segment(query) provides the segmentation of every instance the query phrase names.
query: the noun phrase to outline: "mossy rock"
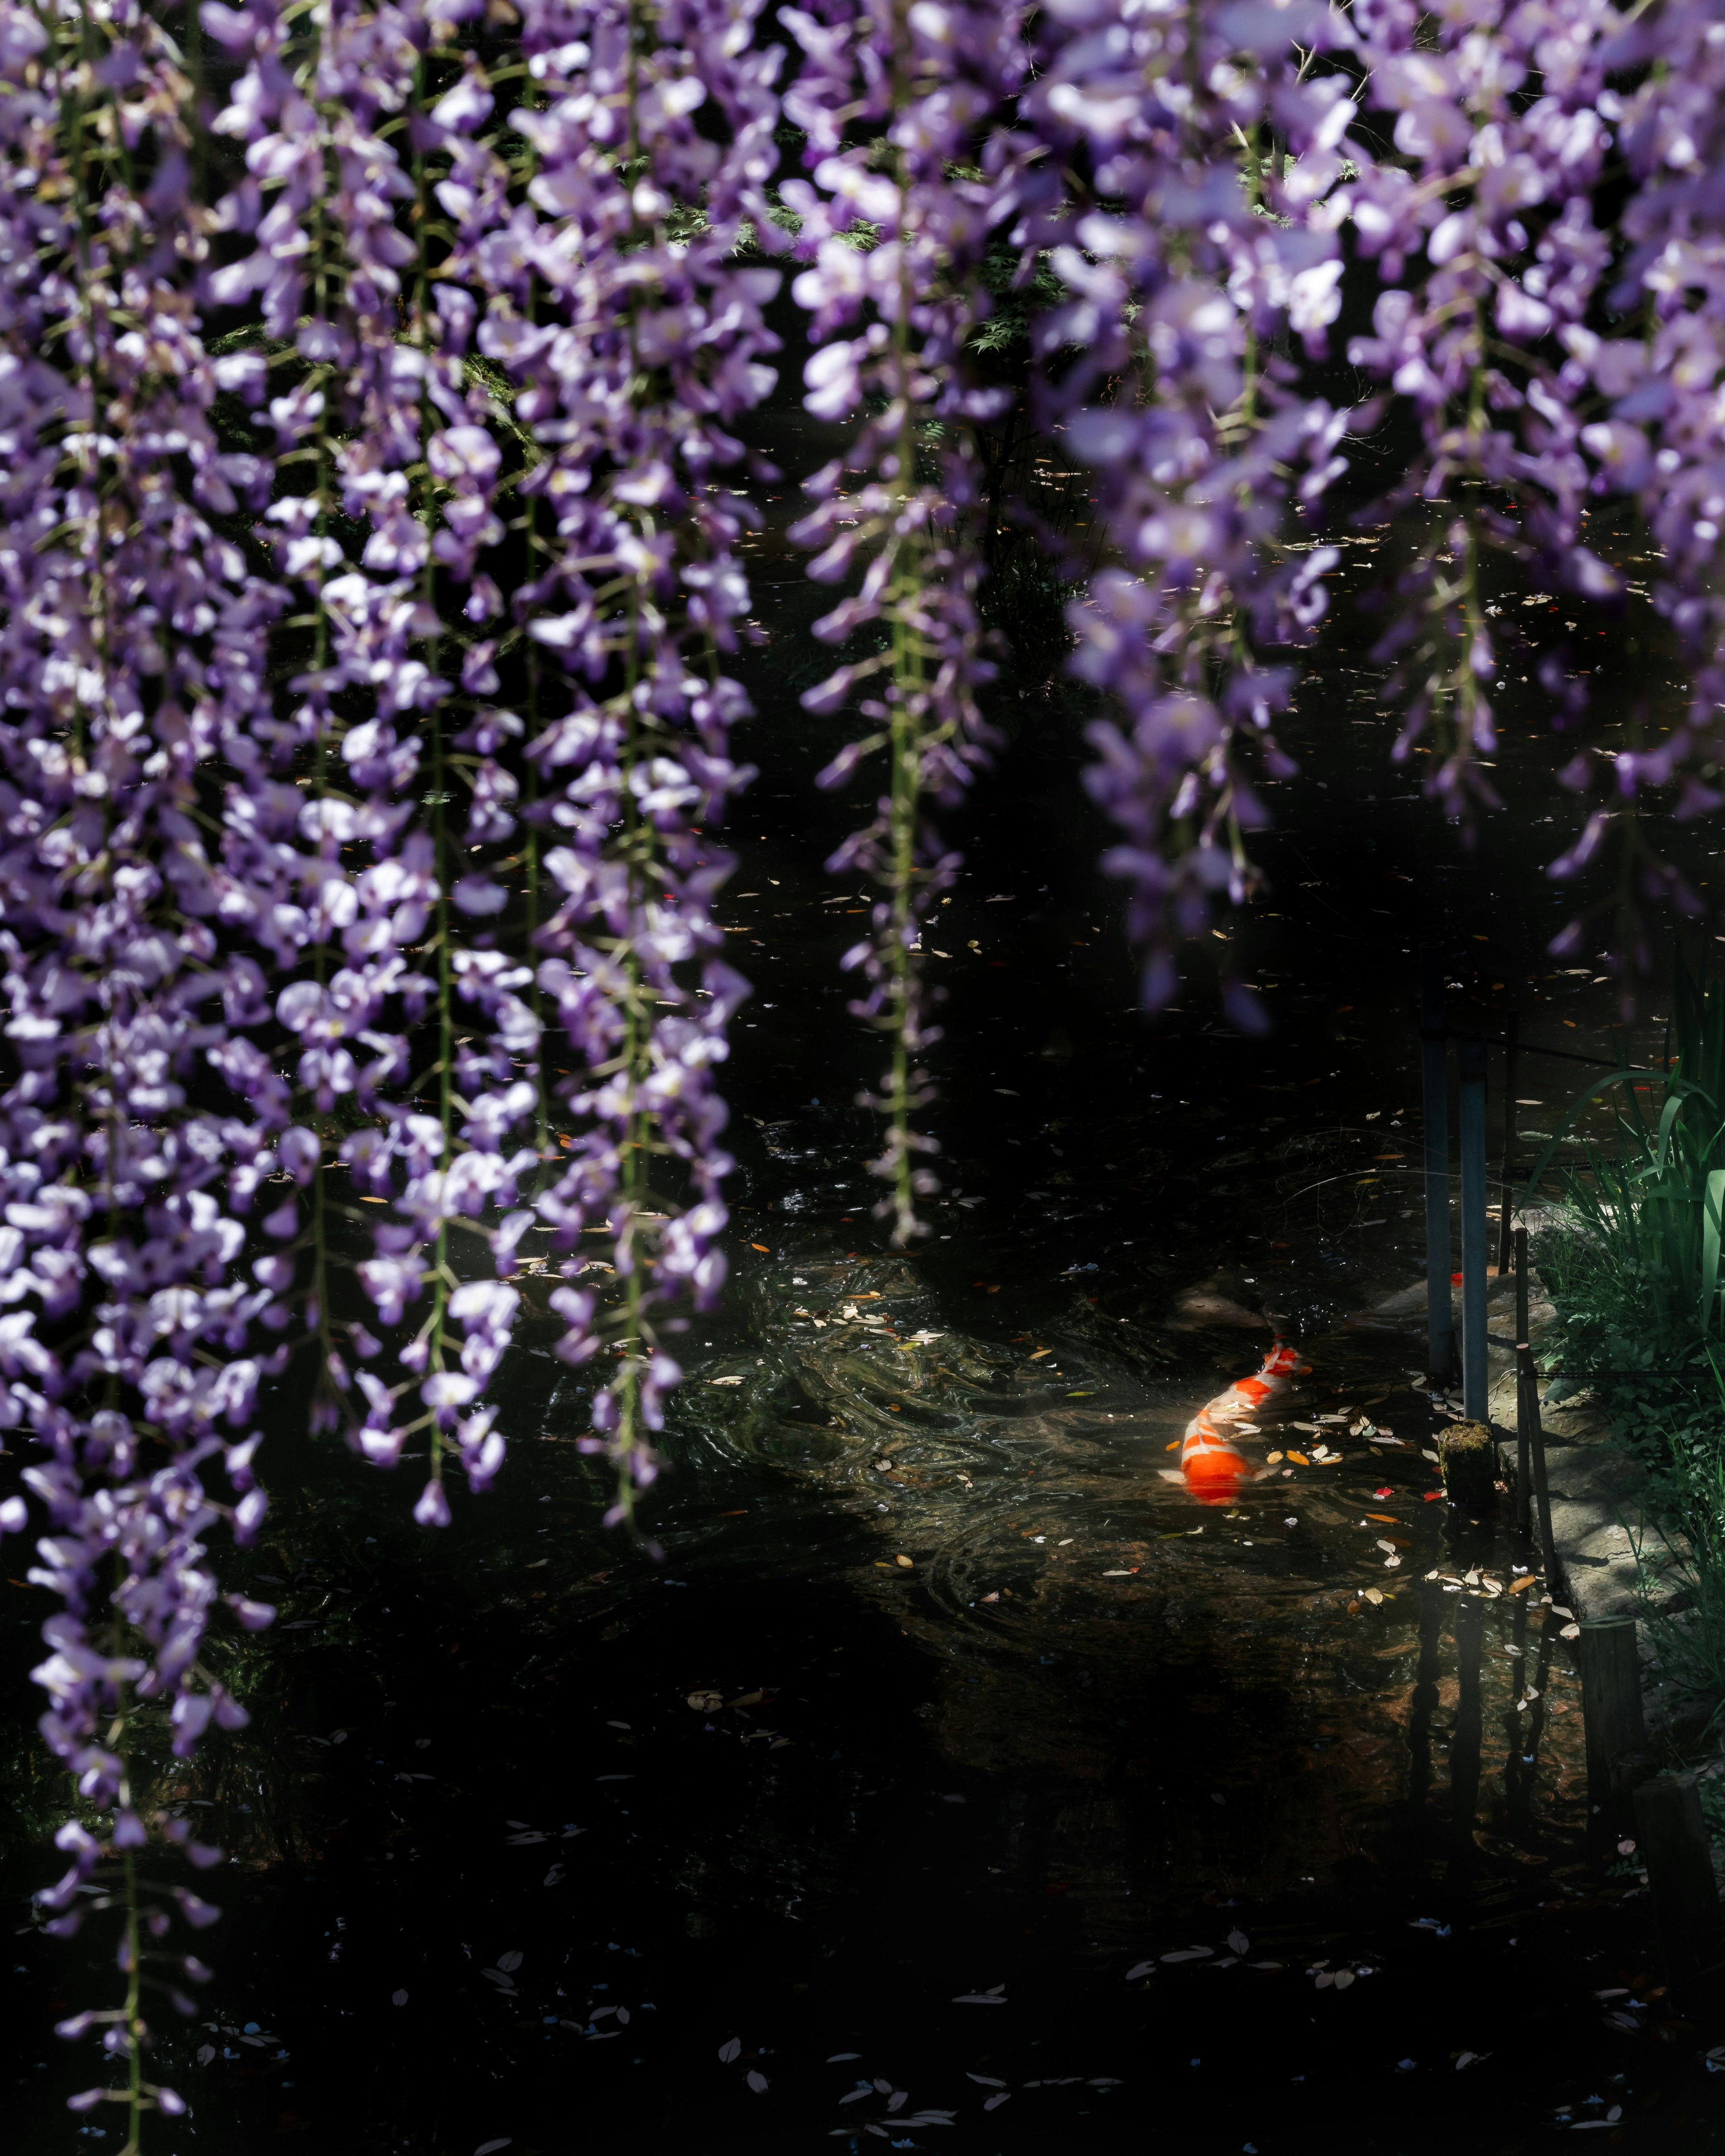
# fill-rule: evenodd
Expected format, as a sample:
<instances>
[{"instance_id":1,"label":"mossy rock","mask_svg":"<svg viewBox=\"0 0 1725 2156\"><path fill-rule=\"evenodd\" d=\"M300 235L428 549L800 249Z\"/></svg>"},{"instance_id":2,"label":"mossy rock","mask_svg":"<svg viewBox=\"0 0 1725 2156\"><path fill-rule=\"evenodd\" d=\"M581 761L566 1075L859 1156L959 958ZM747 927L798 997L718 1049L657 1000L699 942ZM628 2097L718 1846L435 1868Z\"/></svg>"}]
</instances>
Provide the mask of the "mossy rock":
<instances>
[{"instance_id":1,"label":"mossy rock","mask_svg":"<svg viewBox=\"0 0 1725 2156\"><path fill-rule=\"evenodd\" d=\"M1496 1445L1490 1426L1478 1422L1465 1421L1453 1424L1439 1437L1437 1447L1440 1476L1448 1500L1475 1518L1495 1504L1499 1470Z\"/></svg>"}]
</instances>

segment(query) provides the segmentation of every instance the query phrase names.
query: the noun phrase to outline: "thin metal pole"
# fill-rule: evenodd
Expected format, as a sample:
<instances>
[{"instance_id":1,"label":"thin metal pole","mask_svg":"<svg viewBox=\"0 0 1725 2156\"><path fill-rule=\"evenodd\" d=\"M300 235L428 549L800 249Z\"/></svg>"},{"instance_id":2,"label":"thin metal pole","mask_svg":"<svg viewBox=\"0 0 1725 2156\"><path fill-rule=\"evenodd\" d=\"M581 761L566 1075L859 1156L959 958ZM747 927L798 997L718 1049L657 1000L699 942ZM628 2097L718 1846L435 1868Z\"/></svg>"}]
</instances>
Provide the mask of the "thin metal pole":
<instances>
[{"instance_id":1,"label":"thin metal pole","mask_svg":"<svg viewBox=\"0 0 1725 2156\"><path fill-rule=\"evenodd\" d=\"M1523 1227L1514 1230L1513 1262L1516 1283L1516 1337L1517 1363L1517 1440L1516 1479L1516 1523L1517 1532L1526 1537L1531 1531L1531 1427L1538 1411L1537 1393L1530 1401L1528 1391L1531 1380L1522 1355L1526 1348L1530 1360L1527 1261L1527 1234Z\"/></svg>"},{"instance_id":2,"label":"thin metal pole","mask_svg":"<svg viewBox=\"0 0 1725 2156\"><path fill-rule=\"evenodd\" d=\"M1420 975L1424 1154L1428 1296L1428 1376L1434 1385L1448 1383L1454 1365L1451 1306L1447 1036L1442 947L1428 942L1420 947Z\"/></svg>"},{"instance_id":3,"label":"thin metal pole","mask_svg":"<svg viewBox=\"0 0 1725 2156\"><path fill-rule=\"evenodd\" d=\"M1463 1039L1457 1048L1460 1087L1459 1134L1462 1261L1462 1346L1463 1413L1471 1419L1484 1423L1487 1414L1488 1355L1486 1333L1487 1272L1486 1210L1486 1048L1479 1039Z\"/></svg>"},{"instance_id":4,"label":"thin metal pole","mask_svg":"<svg viewBox=\"0 0 1725 2156\"><path fill-rule=\"evenodd\" d=\"M1511 1013L1506 1024L1504 1074L1504 1133L1500 1185L1500 1226L1498 1268L1500 1275L1508 1271L1512 1259L1512 1239L1511 1195L1514 1183L1515 1089L1517 1080L1519 1014Z\"/></svg>"}]
</instances>

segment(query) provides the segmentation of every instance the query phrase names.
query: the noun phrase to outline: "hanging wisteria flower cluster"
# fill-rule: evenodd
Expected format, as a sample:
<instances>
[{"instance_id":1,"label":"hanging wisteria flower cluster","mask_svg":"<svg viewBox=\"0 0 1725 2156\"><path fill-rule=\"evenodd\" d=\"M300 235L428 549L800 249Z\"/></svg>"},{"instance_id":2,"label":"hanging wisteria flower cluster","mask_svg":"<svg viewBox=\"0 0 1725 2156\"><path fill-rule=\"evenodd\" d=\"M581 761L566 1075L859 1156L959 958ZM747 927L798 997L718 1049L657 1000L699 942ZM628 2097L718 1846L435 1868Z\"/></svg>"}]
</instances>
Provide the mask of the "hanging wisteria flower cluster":
<instances>
[{"instance_id":1,"label":"hanging wisteria flower cluster","mask_svg":"<svg viewBox=\"0 0 1725 2156\"><path fill-rule=\"evenodd\" d=\"M1314 54L1352 48L1345 18L1320 6L1125 10L1060 3L1051 9L1044 64L1025 110L1040 140L1086 187L1048 193L1023 234L1025 247L1045 246L1070 297L1037 324L1045 425L1065 428L1073 454L1096 470L1098 504L1117 552L1075 611L1076 671L1110 696L1111 711L1091 729L1100 753L1091 789L1127 838L1107 864L1132 886L1131 933L1145 957L1144 1002L1157 1009L1174 995L1176 942L1208 927L1214 893L1240 904L1255 884L1242 833L1264 817L1250 781L1253 760L1280 776L1291 770L1269 729L1291 696L1293 667L1264 654L1298 643L1322 617L1330 548L1289 557L1280 542L1344 466L1336 452L1346 416L1298 392L1296 369L1271 347L1290 331L1317 356L1340 307L1337 183L1342 142L1357 111L1346 73L1311 74ZM1266 1024L1250 987L1224 983L1229 1015L1254 1032Z\"/></svg>"},{"instance_id":2,"label":"hanging wisteria flower cluster","mask_svg":"<svg viewBox=\"0 0 1725 2156\"><path fill-rule=\"evenodd\" d=\"M1563 783L1583 793L1601 779L1616 801L1596 810L1550 873L1566 880L1617 840L1615 886L1588 911L1608 913L1625 1018L1650 962L1642 909L1660 898L1692 915L1701 903L1671 865L1660 859L1635 810L1644 788L1681 778L1676 812L1692 818L1720 805L1719 541L1725 502L1712 407L1722 350L1716 213L1725 182L1725 146L1717 104L1725 39L1715 11L1681 1L1621 11L1609 0L1520 0L1425 12L1399 0L1362 0L1350 13L1378 124L1377 157L1350 144L1358 170L1333 198L1378 276L1369 335L1351 340L1348 353L1414 413L1424 445L1389 500L1448 506L1405 572L1379 655L1398 660L1388 687L1404 705L1399 760L1430 730L1434 753L1425 787L1460 822L1496 796L1480 765L1497 742L1491 696L1505 670L1490 629L1481 567L1488 551L1507 559L1512 574L1607 607L1621 601L1625 580L1586 542L1586 518L1602 497L1626 496L1657 550L1652 603L1671 624L1694 685L1686 721L1656 745L1642 737L1607 754L1579 742ZM1574 730L1585 718L1589 671L1572 646L1544 651L1536 671L1557 728ZM1574 953L1588 930L1583 913L1553 943L1554 953ZM1624 189L1612 172L1620 162L1637 184Z\"/></svg>"},{"instance_id":3,"label":"hanging wisteria flower cluster","mask_svg":"<svg viewBox=\"0 0 1725 2156\"><path fill-rule=\"evenodd\" d=\"M721 956L726 811L745 784L737 655L753 631L742 548L772 470L743 444L746 418L778 388L774 304L801 311L809 412L850 431L793 531L834 602L817 624L836 670L803 703L857 722L823 784L886 767L875 808L831 865L875 880L872 932L842 957L886 1050L882 1214L903 1244L929 1191L932 1018L921 935L957 868L930 815L961 796L988 747L991 683L1010 649L984 634L983 435L1019 400L1090 480L1102 561L1071 607L1072 654L1150 1009L1175 993L1182 943L1258 887L1248 843L1324 596L1348 441L1411 419L1419 449L1367 516L1414 531L1380 644L1430 793L1463 824L1489 793L1498 680L1489 581L1518 575L1607 607L1620 584L1586 533L1604 497L1633 504L1695 686L1682 724L1609 754L1589 743L1586 669L1563 646L1538 663L1574 788L1604 796L1553 875L1574 876L1617 839L1616 941L1628 992L1649 897L1697 906L1633 812L1647 789L1671 786L1682 817L1722 803L1725 33L1707 0L1600 1L1047 0L1037 8L930 0L346 0L0 8L0 927L8 1061L0 1105L0 1427L21 1482L0 1502L0 1532L34 1534L33 1580L52 1589L43 1730L77 1789L45 1922L119 1911L126 2000L64 2025L100 2029L118 2078L74 2100L182 2107L151 2075L151 2011L204 1973L172 1930L214 1915L187 1882L148 1885L172 1850L215 1862L151 1793L150 1765L244 1717L210 1667L213 1625L266 1626L272 1611L220 1586L215 1545L260 1530L259 1394L291 1371L314 1429L386 1467L424 1440L423 1525L500 1471L505 1437L486 1391L536 1291L592 1379L585 1444L617 1464L619 1519L653 1477L679 1332L723 1287L726 1024L748 990ZM1029 311L1021 382L1006 388L977 359L1000 306ZM1368 378L1363 405L1337 403L1332 356ZM1224 979L1236 1023L1262 1024L1250 988Z\"/></svg>"},{"instance_id":4,"label":"hanging wisteria flower cluster","mask_svg":"<svg viewBox=\"0 0 1725 2156\"><path fill-rule=\"evenodd\" d=\"M982 275L988 244L1023 202L1025 146L1007 126L1027 63L1019 9L866 0L861 6L783 11L805 58L785 110L804 132L813 180L789 179L780 192L801 221L797 253L813 259L793 286L819 345L806 369L808 409L829 420L865 412L854 444L807 482L815 506L790 536L817 551L808 572L821 583L857 585L814 627L830 644L872 644L802 698L813 713L855 706L869 730L847 745L818 780L832 787L884 752L887 780L873 818L827 864L835 874L860 865L884 887L866 939L840 962L864 972L869 990L850 1008L891 1040L891 1065L871 1102L886 1114L888 1144L872 1168L891 1187L877 1209L901 1245L924 1229L915 1204L938 1186L919 1158L934 1147L911 1123L931 1095L922 1055L937 1039L919 964L922 927L958 865L925 822L924 800L957 800L990 738L976 698L995 670L984 654L975 600L979 578L976 424L1000 416L1012 393L967 379L965 349L992 309Z\"/></svg>"}]
</instances>

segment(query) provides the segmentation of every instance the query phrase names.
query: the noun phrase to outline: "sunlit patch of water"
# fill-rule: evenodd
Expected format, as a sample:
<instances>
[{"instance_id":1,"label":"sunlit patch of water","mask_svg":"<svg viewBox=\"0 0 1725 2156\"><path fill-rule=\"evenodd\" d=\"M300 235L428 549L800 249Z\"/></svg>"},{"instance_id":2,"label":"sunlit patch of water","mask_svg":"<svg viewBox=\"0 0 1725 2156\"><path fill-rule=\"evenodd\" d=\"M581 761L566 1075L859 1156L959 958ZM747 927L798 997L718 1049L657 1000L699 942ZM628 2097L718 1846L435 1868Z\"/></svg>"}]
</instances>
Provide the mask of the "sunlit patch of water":
<instances>
[{"instance_id":1,"label":"sunlit patch of water","mask_svg":"<svg viewBox=\"0 0 1725 2156\"><path fill-rule=\"evenodd\" d=\"M1455 1834L1508 1851L1530 1871L1550 1858L1522 1842L1576 1828L1581 1734L1568 1648L1537 1587L1509 1593L1525 1557L1494 1524L1457 1522L1435 1495L1430 1402L1408 1382L1420 1346L1394 1323L1333 1325L1304 1342L1312 1372L1263 1408L1240 1443L1255 1471L1230 1505L1199 1506L1173 1466L1186 1419L1218 1386L1214 1365L1249 1372L1260 1352L1245 1329L1210 1329L1178 1373L1080 1314L1007 1342L955 1325L916 1262L854 1260L819 1249L775 1257L742 1286L750 1349L693 1367L676 1424L679 1454L776 1465L798 1507L841 1509L860 1534L831 1560L848 1589L923 1651L932 1689L924 1733L955 1773L1012 1782L1057 1778L1070 1796L1038 1830L1025 1892L1057 1878L1101 1956L1141 1928L1145 1907L1223 1887L1260 1899L1317 1891L1351 1866L1391 1863L1412 1808L1447 1817L1455 1730L1455 1600L1478 1609L1478 1671L1466 1680L1481 1733L1463 1772Z\"/></svg>"}]
</instances>

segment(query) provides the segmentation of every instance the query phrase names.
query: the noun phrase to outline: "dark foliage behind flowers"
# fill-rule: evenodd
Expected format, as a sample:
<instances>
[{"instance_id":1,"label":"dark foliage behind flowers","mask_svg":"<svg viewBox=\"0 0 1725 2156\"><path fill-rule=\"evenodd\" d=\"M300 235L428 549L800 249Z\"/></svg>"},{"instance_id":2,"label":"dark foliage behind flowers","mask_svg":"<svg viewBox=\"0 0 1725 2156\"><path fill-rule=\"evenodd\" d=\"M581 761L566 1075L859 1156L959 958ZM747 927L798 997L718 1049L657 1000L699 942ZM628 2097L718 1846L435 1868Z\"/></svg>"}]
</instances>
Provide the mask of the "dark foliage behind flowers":
<instances>
[{"instance_id":1,"label":"dark foliage behind flowers","mask_svg":"<svg viewBox=\"0 0 1725 2156\"><path fill-rule=\"evenodd\" d=\"M535 1273L566 1328L560 1353L598 1371L586 1442L618 1463L620 1517L650 1479L678 1330L722 1287L726 1028L747 987L723 963L713 907L731 865L716 834L748 774L733 758L750 479L738 424L775 386L766 309L786 270L818 342L804 388L817 417L858 422L853 451L817 476L803 526L838 665L810 705L856 710L858 737L826 778L886 767L877 807L840 857L880 886L855 1010L885 1037L883 1209L903 1242L932 1173L913 1121L931 1084L919 927L954 864L932 826L989 745L986 572L1040 515L1046 590L1070 589L1073 670L1101 703L1091 790L1112 819L1150 1005L1174 993L1180 943L1252 891L1255 786L1324 604L1326 504L1357 434L1404 402L1421 446L1388 500L1441 506L1387 619L1408 724L1439 743L1427 785L1459 820L1485 795L1497 653L1480 588L1486 554L1600 607L1619 579L1584 540L1583 508L1611 493L1636 504L1663 550L1655 594L1695 670L1684 725L1609 760L1579 742L1565 783L1609 793L1560 875L1621 837L1619 946L1630 990L1646 898L1694 905L1625 808L1668 783L1684 816L1718 807L1725 41L1707 0L1469 0L1466 6L1055 0L1035 10L916 0L818 0L773 14L734 0L476 0L37 10L0 0L1 902L8 1060L0 1109L0 1424L21 1476L0 1530L37 1535L36 1579L53 1588L44 1729L78 1792L44 1922L117 1911L125 2001L67 2025L102 2033L129 2122L180 2101L149 2076L150 2015L200 1974L175 1927L213 1913L167 1860L183 1825L151 1804L150 1768L244 1712L210 1672L214 1627L261 1627L273 1613L221 1589L213 1550L258 1532L257 1391L290 1371L317 1429L385 1467L424 1443L424 1524L500 1471L504 1437L484 1399ZM1371 327L1347 352L1383 393L1351 413L1312 390L1350 275ZM1011 493L1050 463L1090 476L1089 552L1063 555L1047 502ZM1541 671L1559 725L1585 723L1582 670L1555 650Z\"/></svg>"}]
</instances>

